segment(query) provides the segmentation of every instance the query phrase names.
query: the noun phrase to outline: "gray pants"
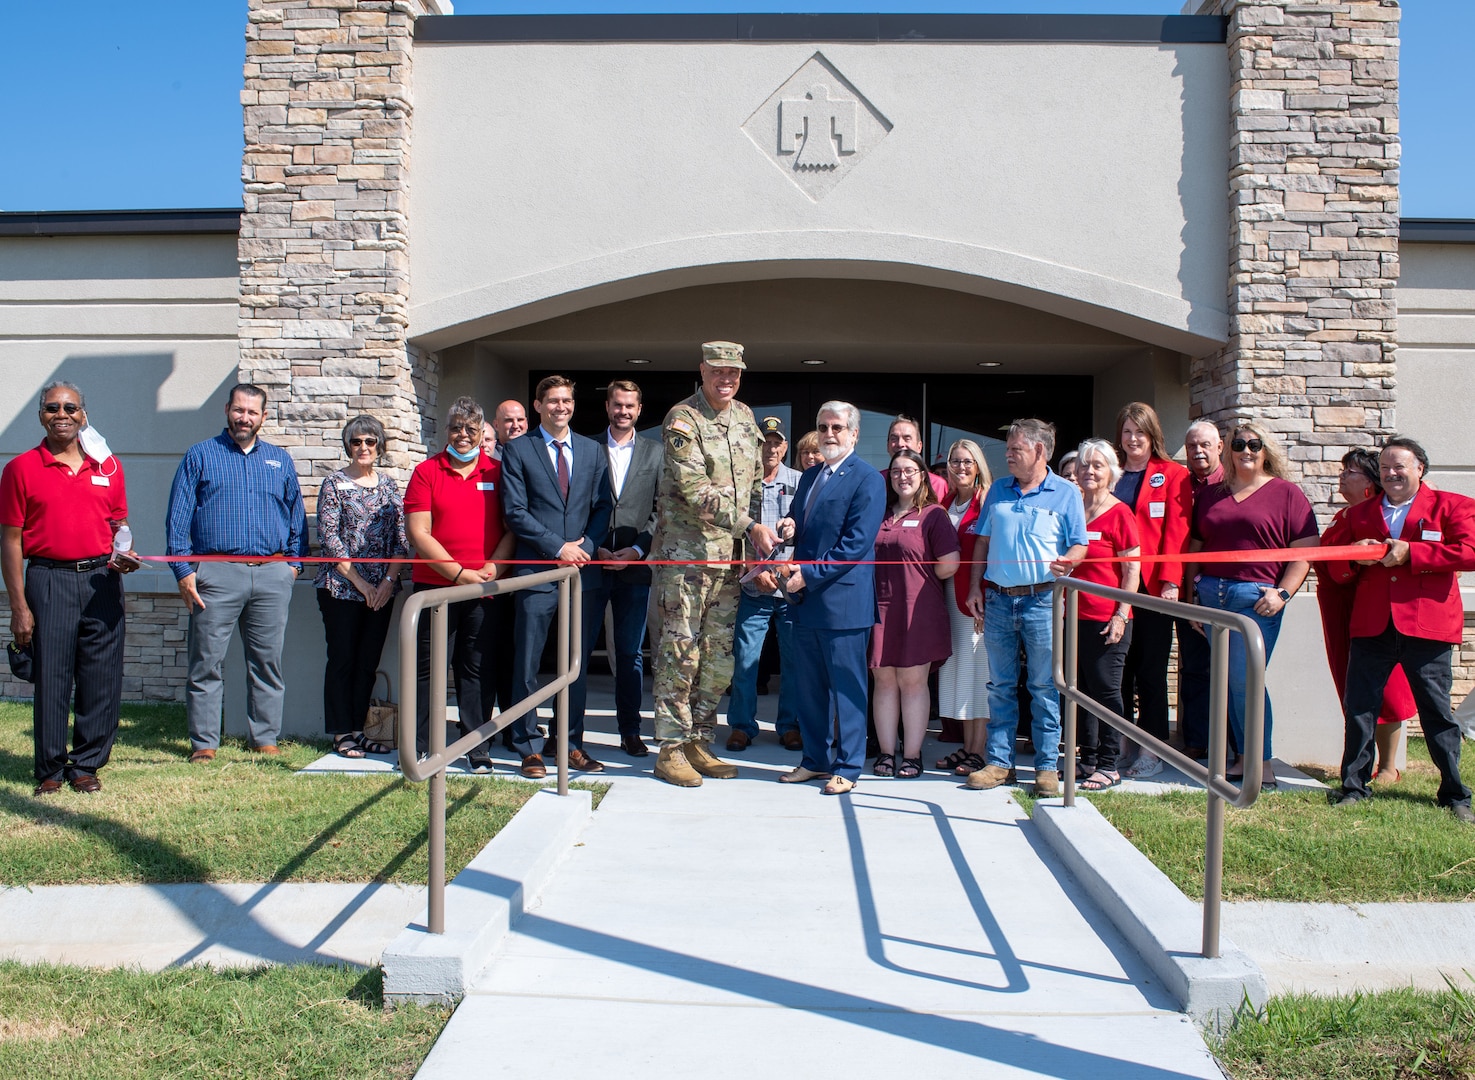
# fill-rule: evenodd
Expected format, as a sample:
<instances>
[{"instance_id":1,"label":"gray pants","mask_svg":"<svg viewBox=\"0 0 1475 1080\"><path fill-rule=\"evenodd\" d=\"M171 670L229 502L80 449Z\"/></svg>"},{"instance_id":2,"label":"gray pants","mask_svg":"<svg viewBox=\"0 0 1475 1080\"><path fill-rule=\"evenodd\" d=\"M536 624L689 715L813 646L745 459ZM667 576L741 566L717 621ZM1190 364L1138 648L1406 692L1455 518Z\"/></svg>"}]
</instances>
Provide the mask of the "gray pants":
<instances>
[{"instance_id":1,"label":"gray pants","mask_svg":"<svg viewBox=\"0 0 1475 1080\"><path fill-rule=\"evenodd\" d=\"M235 626L239 625L245 653L247 676L247 719L249 743L253 746L276 745L281 731L284 692L281 659L294 574L287 563L266 563L252 568L239 563L209 562L198 564L197 589L205 607L191 613L188 656L187 713L192 749L218 749L222 730L223 689L222 666Z\"/></svg>"}]
</instances>

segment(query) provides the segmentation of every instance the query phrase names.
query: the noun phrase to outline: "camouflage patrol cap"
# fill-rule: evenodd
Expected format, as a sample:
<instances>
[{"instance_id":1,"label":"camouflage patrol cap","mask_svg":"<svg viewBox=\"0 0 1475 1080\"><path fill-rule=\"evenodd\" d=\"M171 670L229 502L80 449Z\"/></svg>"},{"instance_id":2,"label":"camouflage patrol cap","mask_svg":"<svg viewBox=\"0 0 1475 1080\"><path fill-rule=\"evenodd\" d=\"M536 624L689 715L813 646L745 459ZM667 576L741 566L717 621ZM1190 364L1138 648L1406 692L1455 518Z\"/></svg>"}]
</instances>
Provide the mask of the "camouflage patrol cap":
<instances>
[{"instance_id":1,"label":"camouflage patrol cap","mask_svg":"<svg viewBox=\"0 0 1475 1080\"><path fill-rule=\"evenodd\" d=\"M776 435L783 441L788 442L784 423L780 417L770 415L763 417L759 424L760 432L764 438L770 435Z\"/></svg>"},{"instance_id":2,"label":"camouflage patrol cap","mask_svg":"<svg viewBox=\"0 0 1475 1080\"><path fill-rule=\"evenodd\" d=\"M702 344L702 357L704 362L713 367L733 367L744 371L746 366L743 359L743 346L734 342L722 341L713 341Z\"/></svg>"}]
</instances>

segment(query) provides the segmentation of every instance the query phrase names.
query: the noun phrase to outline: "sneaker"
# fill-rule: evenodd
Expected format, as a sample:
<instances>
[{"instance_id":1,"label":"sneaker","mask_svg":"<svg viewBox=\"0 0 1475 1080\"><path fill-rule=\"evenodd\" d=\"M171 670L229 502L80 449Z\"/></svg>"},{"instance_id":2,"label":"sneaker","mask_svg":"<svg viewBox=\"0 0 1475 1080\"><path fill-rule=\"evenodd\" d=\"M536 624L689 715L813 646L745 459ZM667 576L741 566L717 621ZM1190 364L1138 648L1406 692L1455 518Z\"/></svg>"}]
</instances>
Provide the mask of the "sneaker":
<instances>
[{"instance_id":1,"label":"sneaker","mask_svg":"<svg viewBox=\"0 0 1475 1080\"><path fill-rule=\"evenodd\" d=\"M484 745L469 752L466 757L470 771L475 774L489 775L494 772L493 762Z\"/></svg>"},{"instance_id":2,"label":"sneaker","mask_svg":"<svg viewBox=\"0 0 1475 1080\"><path fill-rule=\"evenodd\" d=\"M1131 766L1121 770L1122 774L1133 779L1145 779L1160 774L1164 767L1162 761L1150 752L1143 751Z\"/></svg>"}]
</instances>

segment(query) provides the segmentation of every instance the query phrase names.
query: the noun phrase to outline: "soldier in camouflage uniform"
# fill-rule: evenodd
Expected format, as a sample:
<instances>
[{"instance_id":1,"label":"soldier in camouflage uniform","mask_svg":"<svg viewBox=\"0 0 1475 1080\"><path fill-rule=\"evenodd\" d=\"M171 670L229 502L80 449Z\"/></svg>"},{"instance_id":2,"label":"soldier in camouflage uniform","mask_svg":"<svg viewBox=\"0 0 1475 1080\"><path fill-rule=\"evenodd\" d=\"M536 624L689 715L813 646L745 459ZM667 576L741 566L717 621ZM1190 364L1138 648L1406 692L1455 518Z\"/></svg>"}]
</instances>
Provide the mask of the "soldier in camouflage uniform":
<instances>
[{"instance_id":1,"label":"soldier in camouflage uniform","mask_svg":"<svg viewBox=\"0 0 1475 1080\"><path fill-rule=\"evenodd\" d=\"M670 410L663 425L664 467L657 499L658 516L651 559L701 562L712 559L716 565L655 566L653 585L662 622L653 675L655 734L661 747L654 773L677 786L699 786L703 776L728 779L737 775L736 767L720 761L709 752L719 701L733 674L733 635L742 568L729 562L770 553L778 538L756 519L761 492L761 433L751 410L735 398L744 364L742 346L728 341L703 344L702 389Z\"/></svg>"}]
</instances>

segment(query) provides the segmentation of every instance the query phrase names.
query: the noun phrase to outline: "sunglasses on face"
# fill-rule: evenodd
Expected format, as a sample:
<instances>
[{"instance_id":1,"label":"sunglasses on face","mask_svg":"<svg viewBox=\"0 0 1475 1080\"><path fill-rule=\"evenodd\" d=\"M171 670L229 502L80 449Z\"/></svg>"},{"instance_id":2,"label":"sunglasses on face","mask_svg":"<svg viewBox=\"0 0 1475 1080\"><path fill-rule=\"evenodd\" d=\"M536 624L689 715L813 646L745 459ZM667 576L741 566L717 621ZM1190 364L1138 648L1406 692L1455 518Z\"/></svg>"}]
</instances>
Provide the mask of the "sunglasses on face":
<instances>
[{"instance_id":1,"label":"sunglasses on face","mask_svg":"<svg viewBox=\"0 0 1475 1080\"><path fill-rule=\"evenodd\" d=\"M48 402L43 405L42 409L44 413L52 415L62 412L69 416L73 416L83 411L79 404L72 402Z\"/></svg>"},{"instance_id":2,"label":"sunglasses on face","mask_svg":"<svg viewBox=\"0 0 1475 1080\"><path fill-rule=\"evenodd\" d=\"M1235 452L1241 452L1247 449L1252 452L1257 453L1263 449L1264 445L1263 441L1257 438L1247 440L1240 438L1236 438L1231 441L1231 450Z\"/></svg>"},{"instance_id":3,"label":"sunglasses on face","mask_svg":"<svg viewBox=\"0 0 1475 1080\"><path fill-rule=\"evenodd\" d=\"M462 434L462 433L480 436L481 432L481 426L468 424L456 424L449 426L448 430L451 435Z\"/></svg>"},{"instance_id":4,"label":"sunglasses on face","mask_svg":"<svg viewBox=\"0 0 1475 1080\"><path fill-rule=\"evenodd\" d=\"M368 437L355 437L350 439L350 447L357 448L362 447L373 448L377 447L378 443L377 437L370 436Z\"/></svg>"}]
</instances>

